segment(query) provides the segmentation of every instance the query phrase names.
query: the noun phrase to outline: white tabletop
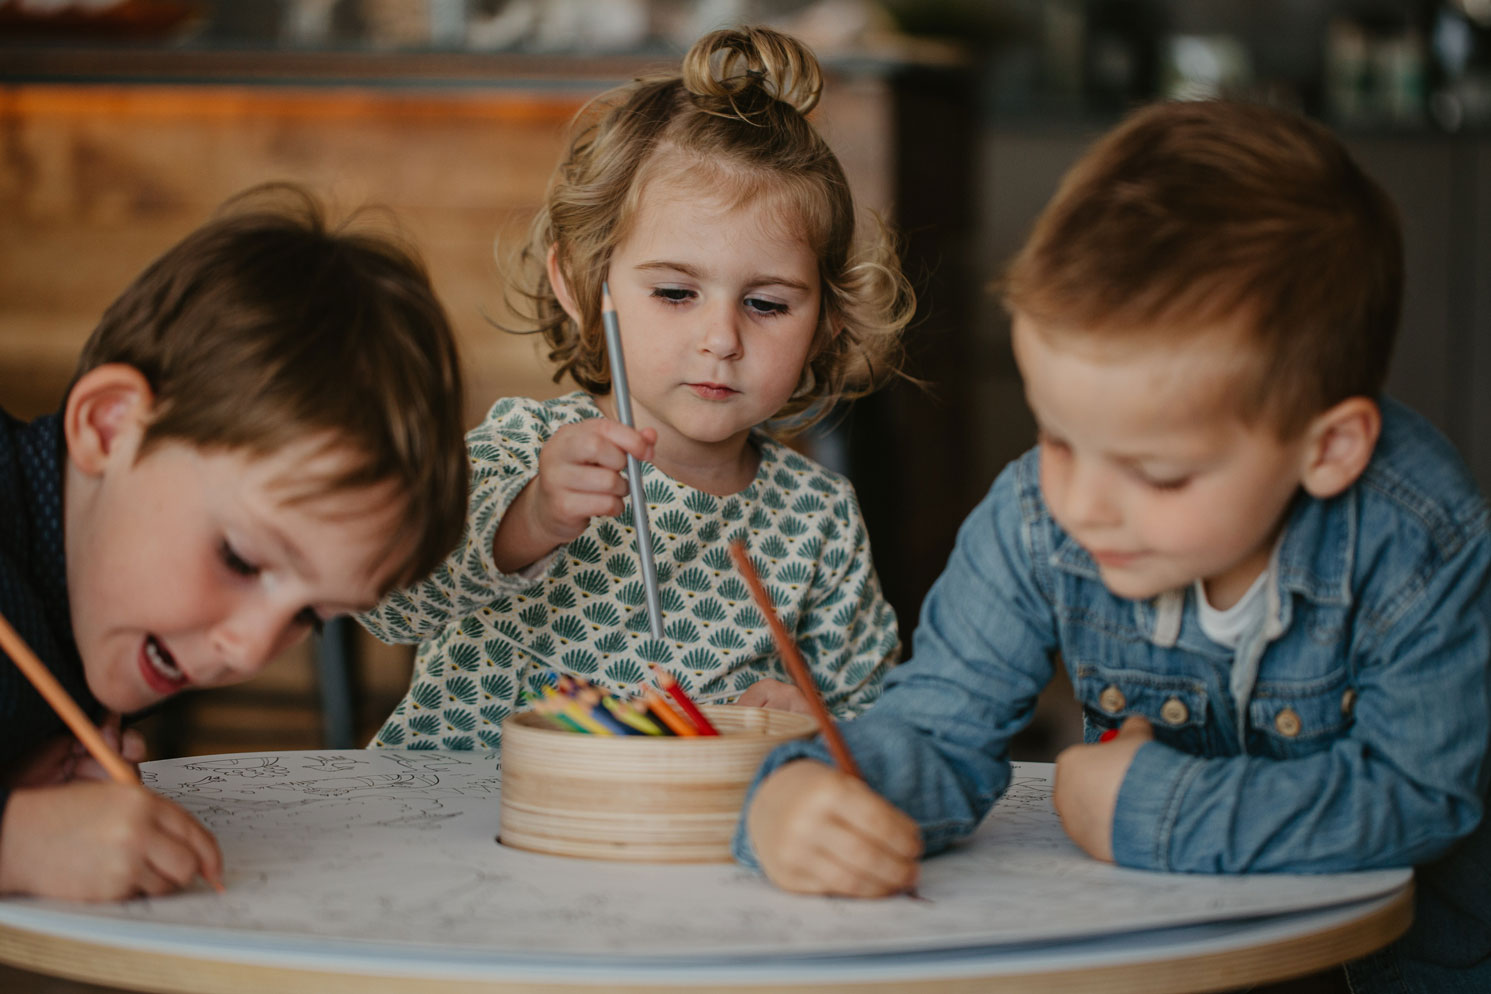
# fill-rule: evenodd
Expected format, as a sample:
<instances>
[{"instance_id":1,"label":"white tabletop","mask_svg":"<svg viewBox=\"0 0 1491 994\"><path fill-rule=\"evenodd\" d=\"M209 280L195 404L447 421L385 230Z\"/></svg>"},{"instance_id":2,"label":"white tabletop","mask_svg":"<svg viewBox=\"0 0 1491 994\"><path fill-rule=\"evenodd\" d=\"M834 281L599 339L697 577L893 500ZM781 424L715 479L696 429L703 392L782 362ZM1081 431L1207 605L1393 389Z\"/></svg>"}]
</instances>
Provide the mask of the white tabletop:
<instances>
[{"instance_id":1,"label":"white tabletop","mask_svg":"<svg viewBox=\"0 0 1491 994\"><path fill-rule=\"evenodd\" d=\"M953 990L975 978L1005 978L1005 989L1122 991L1128 974L1146 991L1217 989L1311 970L1377 948L1408 927L1412 873L1402 870L1323 876L1262 875L1226 877L1143 873L1091 861L1068 841L1049 805L1049 765L1020 764L1010 790L969 843L925 862L919 900L850 901L789 895L735 865L649 865L574 860L511 849L495 842L500 781L494 761L478 753L315 751L200 757L145 764L145 782L194 811L220 838L227 866L225 895L199 889L172 897L102 906L18 899L0 902L0 957L27 968L164 991L323 990L334 976L367 993L423 981L439 990L722 989L863 989L868 986Z\"/></svg>"}]
</instances>

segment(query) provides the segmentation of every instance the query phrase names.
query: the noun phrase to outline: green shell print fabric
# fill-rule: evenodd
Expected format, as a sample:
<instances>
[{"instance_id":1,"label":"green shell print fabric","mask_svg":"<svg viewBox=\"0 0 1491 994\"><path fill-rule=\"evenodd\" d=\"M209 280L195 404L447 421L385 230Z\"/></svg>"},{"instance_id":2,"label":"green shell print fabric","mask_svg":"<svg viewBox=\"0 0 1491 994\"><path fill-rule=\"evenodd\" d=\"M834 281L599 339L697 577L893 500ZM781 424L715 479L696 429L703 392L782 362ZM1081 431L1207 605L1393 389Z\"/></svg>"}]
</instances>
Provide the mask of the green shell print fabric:
<instances>
[{"instance_id":1,"label":"green shell print fabric","mask_svg":"<svg viewBox=\"0 0 1491 994\"><path fill-rule=\"evenodd\" d=\"M739 493L724 498L686 486L643 463L652 544L663 615L664 639L651 638L630 506L618 517L593 519L584 533L520 575L498 573L492 559L493 539L504 512L537 471L539 450L558 427L602 415L589 394L577 392L547 401L505 397L467 437L472 478L467 526L461 547L425 581L391 595L359 621L383 642L419 642L411 688L375 736L372 747L500 750L500 724L548 671L580 675L617 693L632 694L647 680L649 662L667 668L698 703L727 703L763 677L790 682L767 625L728 554L731 540L742 537L786 627L794 636L831 713L849 718L871 704L901 649L894 612L882 596L858 502L849 481L762 434L753 438L762 458L754 481Z\"/></svg>"}]
</instances>

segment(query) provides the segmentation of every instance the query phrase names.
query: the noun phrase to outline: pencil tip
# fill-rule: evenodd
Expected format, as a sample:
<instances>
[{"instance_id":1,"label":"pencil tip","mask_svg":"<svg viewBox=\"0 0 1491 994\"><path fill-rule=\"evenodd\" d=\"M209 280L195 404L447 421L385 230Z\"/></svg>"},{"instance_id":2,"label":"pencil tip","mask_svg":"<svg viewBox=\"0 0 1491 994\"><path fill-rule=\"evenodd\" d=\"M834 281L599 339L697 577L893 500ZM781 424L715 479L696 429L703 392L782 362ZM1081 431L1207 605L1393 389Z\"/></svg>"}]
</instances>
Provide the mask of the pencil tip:
<instances>
[{"instance_id":1,"label":"pencil tip","mask_svg":"<svg viewBox=\"0 0 1491 994\"><path fill-rule=\"evenodd\" d=\"M610 311L614 309L611 297L609 290L608 281L603 281L602 286L602 305L603 311Z\"/></svg>"}]
</instances>

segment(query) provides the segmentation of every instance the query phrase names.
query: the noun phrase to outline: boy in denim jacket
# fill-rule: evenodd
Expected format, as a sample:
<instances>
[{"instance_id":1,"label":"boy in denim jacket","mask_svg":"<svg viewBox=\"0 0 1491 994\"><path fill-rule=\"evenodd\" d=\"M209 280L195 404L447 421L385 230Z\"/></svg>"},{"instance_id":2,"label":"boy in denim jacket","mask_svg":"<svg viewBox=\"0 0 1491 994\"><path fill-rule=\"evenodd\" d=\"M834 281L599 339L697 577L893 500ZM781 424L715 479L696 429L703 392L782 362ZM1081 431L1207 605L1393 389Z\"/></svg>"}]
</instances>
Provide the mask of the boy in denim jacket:
<instances>
[{"instance_id":1,"label":"boy in denim jacket","mask_svg":"<svg viewBox=\"0 0 1491 994\"><path fill-rule=\"evenodd\" d=\"M1487 505L1449 444L1415 413L1380 396L1399 319L1402 241L1392 204L1323 127L1265 107L1217 102L1159 104L1138 111L1089 151L1070 172L1003 280L1016 357L1039 430L1037 447L1006 469L962 527L951 560L925 601L910 661L891 672L882 701L842 730L869 786L832 770L820 742L783 746L764 765L737 838L737 855L789 890L873 897L913 886L919 858L970 833L1010 782L1008 748L1059 662L1085 708L1085 741L1057 757L1054 801L1068 834L1093 857L1136 868L1187 872L1326 872L1418 865L1416 926L1396 945L1348 968L1355 991L1491 990L1491 837L1482 823L1491 714L1491 555Z\"/></svg>"}]
</instances>

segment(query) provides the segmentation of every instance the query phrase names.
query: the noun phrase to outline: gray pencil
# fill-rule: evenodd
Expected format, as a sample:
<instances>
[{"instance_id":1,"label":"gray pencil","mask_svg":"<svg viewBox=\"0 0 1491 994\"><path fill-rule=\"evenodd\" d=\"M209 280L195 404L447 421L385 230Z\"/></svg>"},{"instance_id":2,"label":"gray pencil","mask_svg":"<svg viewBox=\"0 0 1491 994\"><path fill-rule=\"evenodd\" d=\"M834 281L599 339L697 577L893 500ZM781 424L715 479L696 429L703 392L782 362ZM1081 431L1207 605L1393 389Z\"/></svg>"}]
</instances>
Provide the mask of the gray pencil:
<instances>
[{"instance_id":1,"label":"gray pencil","mask_svg":"<svg viewBox=\"0 0 1491 994\"><path fill-rule=\"evenodd\" d=\"M653 637L661 640L663 633L660 599L652 553L647 509L640 464L629 453L625 462L631 497L638 554L642 571L650 629ZM603 282L602 317L618 417L627 427L634 427L617 317L609 292L608 284Z\"/></svg>"}]
</instances>

